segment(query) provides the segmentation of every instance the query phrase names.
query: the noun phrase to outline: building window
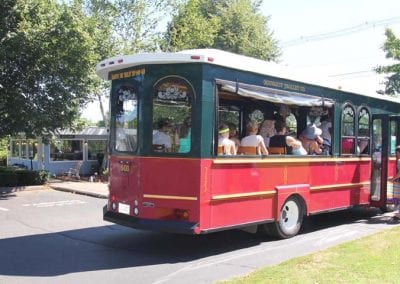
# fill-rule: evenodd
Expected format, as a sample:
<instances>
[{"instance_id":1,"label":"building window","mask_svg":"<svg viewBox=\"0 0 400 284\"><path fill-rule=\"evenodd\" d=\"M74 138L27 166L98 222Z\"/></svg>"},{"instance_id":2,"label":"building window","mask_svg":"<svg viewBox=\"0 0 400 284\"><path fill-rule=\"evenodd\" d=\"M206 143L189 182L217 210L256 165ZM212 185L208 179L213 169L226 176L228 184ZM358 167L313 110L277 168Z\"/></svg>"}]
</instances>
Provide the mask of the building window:
<instances>
[{"instance_id":1,"label":"building window","mask_svg":"<svg viewBox=\"0 0 400 284\"><path fill-rule=\"evenodd\" d=\"M26 158L31 158L35 160L37 160L38 159L37 154L37 143L33 140L29 140L28 143L28 153L27 151L28 157Z\"/></svg>"},{"instance_id":2,"label":"building window","mask_svg":"<svg viewBox=\"0 0 400 284\"><path fill-rule=\"evenodd\" d=\"M88 160L99 160L104 158L104 153L105 155L107 145L107 141L105 140L88 140L87 144L88 152Z\"/></svg>"},{"instance_id":3,"label":"building window","mask_svg":"<svg viewBox=\"0 0 400 284\"><path fill-rule=\"evenodd\" d=\"M20 152L19 154L20 148L19 150L20 142L19 140L12 140L12 144L11 146L12 150L11 155L12 157L16 157L19 158L20 156Z\"/></svg>"},{"instance_id":4,"label":"building window","mask_svg":"<svg viewBox=\"0 0 400 284\"><path fill-rule=\"evenodd\" d=\"M54 161L75 160L83 160L83 141L81 140L59 140L57 141L53 141L50 145L50 159Z\"/></svg>"}]
</instances>

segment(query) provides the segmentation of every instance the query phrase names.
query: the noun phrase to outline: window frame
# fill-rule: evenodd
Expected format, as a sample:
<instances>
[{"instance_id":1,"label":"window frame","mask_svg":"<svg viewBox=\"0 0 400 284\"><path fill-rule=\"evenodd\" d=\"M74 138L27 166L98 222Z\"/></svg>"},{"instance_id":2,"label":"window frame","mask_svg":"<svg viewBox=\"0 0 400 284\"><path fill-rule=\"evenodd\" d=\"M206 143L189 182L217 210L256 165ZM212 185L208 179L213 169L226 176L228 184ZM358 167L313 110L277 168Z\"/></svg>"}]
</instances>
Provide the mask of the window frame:
<instances>
[{"instance_id":1,"label":"window frame","mask_svg":"<svg viewBox=\"0 0 400 284\"><path fill-rule=\"evenodd\" d=\"M151 136L149 140L151 145L157 145L152 143L153 139L154 131L159 129L155 126L157 122L161 117L155 120L155 103L154 103L158 96L159 88L162 84L174 81L182 86L188 90L186 94L188 99L187 106L189 114L182 119L184 120L178 124L182 126L186 118L190 118L191 123L190 128L190 146L189 151L185 152L179 152L179 150L176 146L176 139L178 139L177 133L178 129L174 127L172 130L172 134L170 135L172 140L172 148L170 152L168 152L163 149L161 150L157 147L152 146L150 149L151 155L190 155L193 150L193 140L194 142L193 133L195 128L194 109L196 98L196 92L194 87L189 80L184 77L177 75L170 75L159 78L153 85L152 88L151 113L151 127L152 131L150 133ZM171 119L171 117L164 117L167 119Z\"/></svg>"},{"instance_id":2,"label":"window frame","mask_svg":"<svg viewBox=\"0 0 400 284\"><path fill-rule=\"evenodd\" d=\"M68 138L63 138L56 140L52 140L49 145L50 145L49 154L50 162L76 161L83 161L84 159L84 139L76 138L66 139ZM71 144L75 143L79 143L80 148L80 152L74 152L77 150L72 151L73 145ZM66 147L65 142L69 142L70 145L66 145L71 147L71 151L65 152L67 151L62 151L62 147ZM58 152L53 152L52 149L54 147L60 151ZM59 144L61 147L61 149L54 145ZM64 157L68 157L69 156L73 157L70 159ZM75 159L76 156L79 156L79 159Z\"/></svg>"},{"instance_id":3,"label":"window frame","mask_svg":"<svg viewBox=\"0 0 400 284\"><path fill-rule=\"evenodd\" d=\"M347 101L342 105L341 110L341 116L340 143L340 154L343 155L355 155L356 153L356 147L357 135L356 130L358 129L356 123L359 121L355 119L357 114L358 113L356 108L352 102ZM351 108L353 115L352 129L353 135L349 134L345 134L345 125L344 115L346 114L345 109L348 109L346 108ZM344 139L351 139L352 141L352 147L348 153L343 151L343 144Z\"/></svg>"},{"instance_id":4,"label":"window frame","mask_svg":"<svg viewBox=\"0 0 400 284\"><path fill-rule=\"evenodd\" d=\"M366 153L363 153L364 151L358 153L358 151L356 148L356 154L361 156L364 155L368 155L368 157L371 153L371 129L372 115L370 110L366 105L362 105L358 107L357 112L357 123L356 127L357 131L357 149L358 147L358 141L361 139L368 140L368 145L366 146L368 150ZM368 134L366 135L360 135L360 118L361 120L360 115L363 110L365 110L368 114L369 117L368 122Z\"/></svg>"},{"instance_id":5,"label":"window frame","mask_svg":"<svg viewBox=\"0 0 400 284\"><path fill-rule=\"evenodd\" d=\"M139 125L140 125L139 119L140 115L140 105L141 103L139 86L131 82L132 78L122 80L119 82L113 83L117 85L113 90L111 95L112 101L111 112L112 110L112 120L111 124L113 128L112 135L112 143L111 147L113 152L120 154L124 154L129 155L136 153L138 149ZM133 148L128 150L124 151L117 149L117 135L118 129L125 129L118 126L117 117L118 99L119 93L118 95L118 90L124 86L128 87L133 88L136 95L136 138L135 136L136 141ZM127 123L133 122L134 124L134 119Z\"/></svg>"}]
</instances>

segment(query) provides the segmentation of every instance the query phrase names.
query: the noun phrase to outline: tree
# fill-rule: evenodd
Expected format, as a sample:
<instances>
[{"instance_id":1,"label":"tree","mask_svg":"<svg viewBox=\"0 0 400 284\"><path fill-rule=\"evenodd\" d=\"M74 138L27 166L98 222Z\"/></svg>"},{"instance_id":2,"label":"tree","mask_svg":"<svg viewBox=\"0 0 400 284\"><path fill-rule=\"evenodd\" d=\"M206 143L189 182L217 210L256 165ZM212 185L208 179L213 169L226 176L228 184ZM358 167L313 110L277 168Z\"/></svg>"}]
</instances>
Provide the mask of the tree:
<instances>
[{"instance_id":1,"label":"tree","mask_svg":"<svg viewBox=\"0 0 400 284\"><path fill-rule=\"evenodd\" d=\"M8 152L8 138L1 138L0 141L0 166L5 166L6 164Z\"/></svg>"},{"instance_id":2,"label":"tree","mask_svg":"<svg viewBox=\"0 0 400 284\"><path fill-rule=\"evenodd\" d=\"M273 60L277 60L280 54L277 42L268 27L268 17L263 16L260 11L261 0L190 0L180 5L177 13L169 24L164 37L164 41L162 48L167 51L178 51L183 49L204 48L215 48L254 57L268 61Z\"/></svg>"},{"instance_id":3,"label":"tree","mask_svg":"<svg viewBox=\"0 0 400 284\"><path fill-rule=\"evenodd\" d=\"M27 136L35 135L40 136L45 132L51 132L58 128L62 128L70 126L90 93L91 87L91 77L94 59L93 42L90 35L93 28L78 5L67 6L55 0L4 0L0 24L0 137L7 135L13 135L19 132L25 132Z\"/></svg>"},{"instance_id":4,"label":"tree","mask_svg":"<svg viewBox=\"0 0 400 284\"><path fill-rule=\"evenodd\" d=\"M147 51L152 51L157 50L160 43L160 33L157 29L158 23L171 8L173 5L174 1L150 0L138 0L134 1L120 0L87 0L82 3L87 15L95 23L96 27L92 34L97 61L93 65L104 59L117 54L129 54ZM103 99L108 97L110 86L109 82L102 80L93 74L93 81L92 100L97 99L100 105L100 110L106 127L108 127L108 120L103 103Z\"/></svg>"},{"instance_id":5,"label":"tree","mask_svg":"<svg viewBox=\"0 0 400 284\"><path fill-rule=\"evenodd\" d=\"M280 54L279 50L277 46L277 41L273 37L272 31L270 32L267 24L269 19L260 13L260 6L262 1L238 0L233 0L232 3L224 2L225 4L221 10L220 15L221 21L221 25L215 45L216 48L269 61L273 60L277 60Z\"/></svg>"},{"instance_id":6,"label":"tree","mask_svg":"<svg viewBox=\"0 0 400 284\"><path fill-rule=\"evenodd\" d=\"M385 93L394 96L400 94L400 63L396 63L388 66L380 66L376 68L376 71L381 74L389 74L386 78L387 80L385 83ZM386 41L384 44L383 49L386 53L386 57L394 60L398 62L400 59L400 39L396 37L391 29L386 29L385 33L386 37Z\"/></svg>"},{"instance_id":7,"label":"tree","mask_svg":"<svg viewBox=\"0 0 400 284\"><path fill-rule=\"evenodd\" d=\"M208 12L207 5L211 1L205 0L190 0L185 4L181 4L178 9L178 14L174 16L172 21L168 25L167 32L165 35L165 40L161 47L167 51L177 51L187 49L213 47L220 25L218 17Z\"/></svg>"}]
</instances>

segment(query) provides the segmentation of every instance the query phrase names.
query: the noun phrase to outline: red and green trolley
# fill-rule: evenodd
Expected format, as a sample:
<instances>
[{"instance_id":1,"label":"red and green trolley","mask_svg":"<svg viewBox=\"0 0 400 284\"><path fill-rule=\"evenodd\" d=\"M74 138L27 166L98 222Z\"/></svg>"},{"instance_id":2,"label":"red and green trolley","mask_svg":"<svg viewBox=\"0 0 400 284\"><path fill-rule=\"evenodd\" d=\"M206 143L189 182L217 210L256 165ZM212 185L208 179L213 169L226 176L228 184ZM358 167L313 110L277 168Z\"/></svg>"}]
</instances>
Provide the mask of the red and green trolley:
<instances>
[{"instance_id":1,"label":"red and green trolley","mask_svg":"<svg viewBox=\"0 0 400 284\"><path fill-rule=\"evenodd\" d=\"M275 64L218 50L202 49L170 53L155 53L120 56L104 60L97 65L97 75L106 80L111 80L110 111L111 112L109 162L110 171L108 204L104 208L104 220L140 229L191 234L201 234L235 228L258 229L281 238L292 237L299 232L304 216L345 209L355 206L371 206L383 208L391 201L392 193L387 191L388 180L396 174L395 147L399 141L399 102L395 99L380 95L362 95L314 78L305 80ZM319 122L324 115L331 118L331 147L321 155L294 156L283 153L264 155L218 155L218 125L222 122L236 124L239 135L243 138L246 123L251 120L284 119L293 135L299 135L311 120ZM166 126L169 144L153 144L153 136L158 130L158 121L167 121Z\"/></svg>"}]
</instances>

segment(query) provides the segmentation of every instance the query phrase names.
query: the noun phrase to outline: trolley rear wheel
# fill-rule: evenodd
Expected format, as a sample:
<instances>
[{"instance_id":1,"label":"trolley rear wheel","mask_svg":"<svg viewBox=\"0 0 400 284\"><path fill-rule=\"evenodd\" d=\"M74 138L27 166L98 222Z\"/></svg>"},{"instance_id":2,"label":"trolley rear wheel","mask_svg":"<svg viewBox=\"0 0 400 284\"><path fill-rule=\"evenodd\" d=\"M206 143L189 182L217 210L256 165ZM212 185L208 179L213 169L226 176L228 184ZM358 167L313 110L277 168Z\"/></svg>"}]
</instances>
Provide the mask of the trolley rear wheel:
<instances>
[{"instance_id":1,"label":"trolley rear wheel","mask_svg":"<svg viewBox=\"0 0 400 284\"><path fill-rule=\"evenodd\" d=\"M262 228L264 232L274 237L281 238L289 238L295 236L300 230L303 220L304 212L304 208L302 203L300 199L295 196L291 196L286 200L281 209L278 222L270 223L262 225L265 228Z\"/></svg>"}]
</instances>

